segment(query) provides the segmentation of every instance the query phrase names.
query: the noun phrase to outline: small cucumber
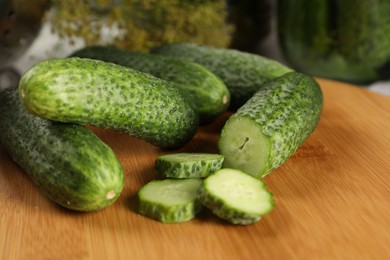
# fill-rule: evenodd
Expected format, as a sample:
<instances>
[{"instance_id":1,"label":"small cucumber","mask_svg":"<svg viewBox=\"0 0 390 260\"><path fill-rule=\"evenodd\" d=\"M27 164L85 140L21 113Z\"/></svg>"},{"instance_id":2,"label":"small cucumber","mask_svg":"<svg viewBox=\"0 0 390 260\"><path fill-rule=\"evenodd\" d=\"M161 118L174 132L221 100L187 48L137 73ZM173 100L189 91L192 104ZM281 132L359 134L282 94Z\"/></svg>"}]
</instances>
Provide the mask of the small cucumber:
<instances>
[{"instance_id":1,"label":"small cucumber","mask_svg":"<svg viewBox=\"0 0 390 260\"><path fill-rule=\"evenodd\" d=\"M201 178L206 177L222 167L224 157L220 154L198 153L177 153L173 154L162 155L158 157L155 162L155 167L158 172L162 175L169 178Z\"/></svg>"},{"instance_id":2,"label":"small cucumber","mask_svg":"<svg viewBox=\"0 0 390 260\"><path fill-rule=\"evenodd\" d=\"M81 211L90 211L102 209L112 204L119 197L124 185L124 176L122 167L114 152L95 135L91 130L79 125L61 123L43 119L33 115L26 111L19 101L17 89L10 88L0 92L0 144L6 153L20 166L43 193L50 199L66 208Z\"/></svg>"},{"instance_id":3,"label":"small cucumber","mask_svg":"<svg viewBox=\"0 0 390 260\"><path fill-rule=\"evenodd\" d=\"M130 134L162 148L176 148L183 145L192 138L198 127L198 116L193 101L180 90L170 85L170 83L146 73L140 72L124 66L97 60L73 57L59 59L45 60L35 65L23 74L19 84L19 92L22 103L31 112L43 118L56 121L91 125L103 128L110 128Z\"/></svg>"},{"instance_id":4,"label":"small cucumber","mask_svg":"<svg viewBox=\"0 0 390 260\"><path fill-rule=\"evenodd\" d=\"M230 108L234 110L244 104L257 90L261 88L266 81L273 79L293 70L274 60L254 54L231 49L220 48L192 43L175 43L162 45L152 51L155 53L191 61L202 65L221 78L231 93L231 104Z\"/></svg>"},{"instance_id":5,"label":"small cucumber","mask_svg":"<svg viewBox=\"0 0 390 260\"><path fill-rule=\"evenodd\" d=\"M163 223L177 223L191 220L195 217L197 213L201 211L203 207L196 199L198 191L203 181L202 179L174 179L154 180L148 183L141 188L138 193L139 201L138 212L142 215L155 219Z\"/></svg>"},{"instance_id":6,"label":"small cucumber","mask_svg":"<svg viewBox=\"0 0 390 260\"><path fill-rule=\"evenodd\" d=\"M315 129L320 118L323 102L322 92L317 82L310 76L292 71L274 80L270 81L228 119L222 129L218 145L221 154L225 156L223 167L238 169L258 177L263 177L286 161L299 147Z\"/></svg>"},{"instance_id":7,"label":"small cucumber","mask_svg":"<svg viewBox=\"0 0 390 260\"><path fill-rule=\"evenodd\" d=\"M268 213L273 209L274 205L273 195L266 190L266 184L260 180L239 170L226 168L217 171L205 179L198 192L198 199L204 206L208 208L216 215L223 219L224 219L233 224L238 224L243 225L252 224L260 220L260 218Z\"/></svg>"},{"instance_id":8,"label":"small cucumber","mask_svg":"<svg viewBox=\"0 0 390 260\"><path fill-rule=\"evenodd\" d=\"M71 56L76 57L96 59L114 63L135 69L155 76L174 83L173 85L184 90L194 98L199 115L201 125L210 122L227 110L230 102L230 93L221 79L199 64L179 59L156 54L136 52L113 47L95 46L89 46L75 52Z\"/></svg>"}]
</instances>

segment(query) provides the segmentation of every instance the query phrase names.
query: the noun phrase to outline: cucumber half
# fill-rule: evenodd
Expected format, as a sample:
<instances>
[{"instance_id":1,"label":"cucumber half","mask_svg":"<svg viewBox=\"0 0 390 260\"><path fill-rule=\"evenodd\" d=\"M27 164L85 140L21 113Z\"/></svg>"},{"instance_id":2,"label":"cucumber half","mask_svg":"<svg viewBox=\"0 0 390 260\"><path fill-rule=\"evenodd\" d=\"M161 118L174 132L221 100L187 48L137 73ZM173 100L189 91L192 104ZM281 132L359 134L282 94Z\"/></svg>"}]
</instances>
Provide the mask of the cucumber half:
<instances>
[{"instance_id":1,"label":"cucumber half","mask_svg":"<svg viewBox=\"0 0 390 260\"><path fill-rule=\"evenodd\" d=\"M298 72L290 72L274 80L269 81L229 118L222 129L218 145L220 153L225 156L223 167L239 169L254 176L262 178L281 165L297 150L316 128L320 118L323 102L323 97L320 87L313 77Z\"/></svg>"}]
</instances>

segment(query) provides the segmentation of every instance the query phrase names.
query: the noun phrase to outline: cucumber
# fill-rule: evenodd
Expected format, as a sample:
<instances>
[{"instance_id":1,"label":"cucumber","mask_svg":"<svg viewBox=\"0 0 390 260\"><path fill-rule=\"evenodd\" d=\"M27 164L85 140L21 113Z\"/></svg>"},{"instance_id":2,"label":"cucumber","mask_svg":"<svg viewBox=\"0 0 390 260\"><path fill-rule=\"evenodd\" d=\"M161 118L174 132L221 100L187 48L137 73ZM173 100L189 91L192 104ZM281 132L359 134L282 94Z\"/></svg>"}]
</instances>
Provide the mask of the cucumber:
<instances>
[{"instance_id":1,"label":"cucumber","mask_svg":"<svg viewBox=\"0 0 390 260\"><path fill-rule=\"evenodd\" d=\"M266 81L276 78L293 70L274 60L254 54L231 49L220 48L192 43L174 43L163 45L153 50L154 53L170 56L187 60L198 63L202 65L221 78L229 90L231 95L231 103L230 108L234 110L243 105L257 90L261 88Z\"/></svg>"},{"instance_id":2,"label":"cucumber","mask_svg":"<svg viewBox=\"0 0 390 260\"><path fill-rule=\"evenodd\" d=\"M0 92L0 145L9 156L20 166L43 193L51 200L66 208L79 211L92 211L102 209L114 203L122 191L124 184L124 176L122 166L111 148L101 141L91 130L79 125L55 122L37 117L26 111L19 101L17 88L10 88Z\"/></svg>"},{"instance_id":3,"label":"cucumber","mask_svg":"<svg viewBox=\"0 0 390 260\"><path fill-rule=\"evenodd\" d=\"M225 168L220 170L219 170L205 179L198 192L197 198L203 205L211 210L214 214L227 221L233 224L245 225L252 224L260 220L260 218L267 214L273 209L274 205L273 195L266 190L266 184L260 180L248 174L236 169Z\"/></svg>"},{"instance_id":4,"label":"cucumber","mask_svg":"<svg viewBox=\"0 0 390 260\"><path fill-rule=\"evenodd\" d=\"M296 72L291 72L269 82L231 116L226 122L222 129L218 143L219 151L225 157L223 167L239 169L254 176L262 178L278 167L290 157L315 129L320 118L323 102L322 92L317 82L310 76Z\"/></svg>"},{"instance_id":5,"label":"cucumber","mask_svg":"<svg viewBox=\"0 0 390 260\"><path fill-rule=\"evenodd\" d=\"M345 0L332 1L316 0L299 0L295 1L285 0L278 1L277 16L278 32L280 47L284 57L296 70L319 77L351 82L360 85L369 85L373 82L390 79L390 17L390 1L376 0L365 1Z\"/></svg>"},{"instance_id":6,"label":"cucumber","mask_svg":"<svg viewBox=\"0 0 390 260\"><path fill-rule=\"evenodd\" d=\"M230 93L221 79L199 64L174 58L156 54L136 52L126 50L113 47L91 46L78 50L70 56L76 57L96 59L114 63L132 68L150 74L168 81L174 82L176 87L181 88L194 98L199 115L201 125L210 122L227 110L230 102Z\"/></svg>"},{"instance_id":7,"label":"cucumber","mask_svg":"<svg viewBox=\"0 0 390 260\"><path fill-rule=\"evenodd\" d=\"M176 153L174 154L170 154L158 156L155 162L155 167L158 172L162 175L169 178L203 178L208 176L213 173L217 170L221 168L223 163L224 158L221 154L198 153Z\"/></svg>"},{"instance_id":8,"label":"cucumber","mask_svg":"<svg viewBox=\"0 0 390 260\"><path fill-rule=\"evenodd\" d=\"M175 179L153 180L142 187L138 192L139 201L138 210L140 214L157 220L163 223L176 223L188 221L192 219L203 209L202 204L196 199L198 191L203 181L202 179Z\"/></svg>"},{"instance_id":9,"label":"cucumber","mask_svg":"<svg viewBox=\"0 0 390 260\"><path fill-rule=\"evenodd\" d=\"M193 101L178 89L170 85L170 83L146 73L141 72L119 65L107 62L84 58L72 57L41 61L22 75L19 85L20 98L27 110L43 118L56 121L91 125L102 128L111 128L137 137L162 148L177 148L189 141L195 133L198 127L198 114L195 109Z\"/></svg>"}]
</instances>

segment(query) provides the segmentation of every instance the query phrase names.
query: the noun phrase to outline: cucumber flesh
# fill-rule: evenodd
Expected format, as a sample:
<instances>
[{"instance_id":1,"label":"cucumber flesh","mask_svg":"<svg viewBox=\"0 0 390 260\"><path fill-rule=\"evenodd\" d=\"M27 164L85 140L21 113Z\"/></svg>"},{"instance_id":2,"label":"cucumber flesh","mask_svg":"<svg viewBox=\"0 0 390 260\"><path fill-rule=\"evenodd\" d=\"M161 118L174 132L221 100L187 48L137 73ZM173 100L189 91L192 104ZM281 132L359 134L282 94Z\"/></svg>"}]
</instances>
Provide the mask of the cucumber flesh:
<instances>
[{"instance_id":1,"label":"cucumber flesh","mask_svg":"<svg viewBox=\"0 0 390 260\"><path fill-rule=\"evenodd\" d=\"M177 153L173 154L170 154L158 156L155 163L156 170L162 175L169 178L201 178L206 177L213 173L222 167L224 156L219 154L203 153Z\"/></svg>"},{"instance_id":2,"label":"cucumber flesh","mask_svg":"<svg viewBox=\"0 0 390 260\"><path fill-rule=\"evenodd\" d=\"M267 152L270 146L268 138L266 138L262 132L260 124L259 125L249 118L245 117L237 117L231 119L229 123L224 128L223 140L229 140L228 142L220 141L219 147L225 156L223 167L228 168L236 168L248 173L254 173L251 175L255 175L267 167L267 163L268 159Z\"/></svg>"},{"instance_id":3,"label":"cucumber flesh","mask_svg":"<svg viewBox=\"0 0 390 260\"><path fill-rule=\"evenodd\" d=\"M243 225L252 224L260 220L260 218L268 213L273 209L274 203L272 194L266 190L266 184L260 180L248 174L236 169L223 168L207 178L205 180L198 193L198 198L204 206L208 208L216 215L223 219L224 219L233 224L238 224Z\"/></svg>"},{"instance_id":4,"label":"cucumber flesh","mask_svg":"<svg viewBox=\"0 0 390 260\"><path fill-rule=\"evenodd\" d=\"M142 215L155 219L163 223L176 223L188 221L194 218L201 210L203 208L200 202L196 199L198 191L203 181L202 179L174 179L154 180L148 183L141 188L138 193L139 201L138 212Z\"/></svg>"}]
</instances>

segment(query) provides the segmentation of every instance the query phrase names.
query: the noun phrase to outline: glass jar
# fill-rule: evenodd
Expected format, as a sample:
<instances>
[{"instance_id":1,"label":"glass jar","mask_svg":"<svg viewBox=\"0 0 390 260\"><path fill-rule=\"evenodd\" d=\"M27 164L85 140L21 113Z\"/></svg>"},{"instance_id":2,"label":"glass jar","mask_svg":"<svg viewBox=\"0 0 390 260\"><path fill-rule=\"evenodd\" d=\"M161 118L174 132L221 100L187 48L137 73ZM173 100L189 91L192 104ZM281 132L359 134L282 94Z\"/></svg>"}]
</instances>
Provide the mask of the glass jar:
<instances>
[{"instance_id":1,"label":"glass jar","mask_svg":"<svg viewBox=\"0 0 390 260\"><path fill-rule=\"evenodd\" d=\"M49 6L49 0L0 0L0 91L8 87L12 87L16 86L19 80L19 72L13 67L13 63L25 53L39 33L41 26L41 22L46 11Z\"/></svg>"},{"instance_id":2,"label":"glass jar","mask_svg":"<svg viewBox=\"0 0 390 260\"><path fill-rule=\"evenodd\" d=\"M7 68L28 49L33 41L37 36L40 30L43 17L47 9L48 9L50 0L0 0L0 61L1 59L0 69Z\"/></svg>"},{"instance_id":3,"label":"glass jar","mask_svg":"<svg viewBox=\"0 0 390 260\"><path fill-rule=\"evenodd\" d=\"M386 0L278 0L278 33L281 49L287 62L298 71L317 76L362 84L366 84L378 80L390 78L390 1Z\"/></svg>"}]
</instances>

